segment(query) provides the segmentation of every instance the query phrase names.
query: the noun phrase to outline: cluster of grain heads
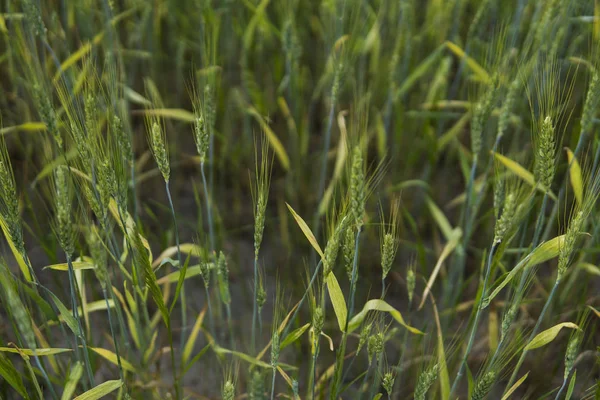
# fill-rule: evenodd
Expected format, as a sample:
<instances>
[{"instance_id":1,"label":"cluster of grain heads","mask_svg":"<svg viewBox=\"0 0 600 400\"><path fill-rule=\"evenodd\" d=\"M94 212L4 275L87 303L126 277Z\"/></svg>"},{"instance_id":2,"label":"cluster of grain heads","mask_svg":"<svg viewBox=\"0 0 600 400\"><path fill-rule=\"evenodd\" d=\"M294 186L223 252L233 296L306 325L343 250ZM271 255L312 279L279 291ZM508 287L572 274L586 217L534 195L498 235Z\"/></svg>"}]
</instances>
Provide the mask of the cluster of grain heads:
<instances>
[{"instance_id":1,"label":"cluster of grain heads","mask_svg":"<svg viewBox=\"0 0 600 400\"><path fill-rule=\"evenodd\" d=\"M385 373L382 380L382 385L388 396L388 400L392 398L393 389L395 381L396 376L395 376L394 372L390 371Z\"/></svg>"},{"instance_id":2,"label":"cluster of grain heads","mask_svg":"<svg viewBox=\"0 0 600 400\"><path fill-rule=\"evenodd\" d=\"M579 353L580 348L584 334L584 330L576 329L570 336L565 354L564 361L565 366L564 371L564 381L568 380L569 375L573 369L575 361Z\"/></svg>"},{"instance_id":3,"label":"cluster of grain heads","mask_svg":"<svg viewBox=\"0 0 600 400\"><path fill-rule=\"evenodd\" d=\"M432 366L425 370L419 375L414 393L414 400L425 400L427 392L436 380L438 375L439 369L439 364L435 364Z\"/></svg>"},{"instance_id":4,"label":"cluster of grain heads","mask_svg":"<svg viewBox=\"0 0 600 400\"><path fill-rule=\"evenodd\" d=\"M332 270L336 262L342 240L342 236L346 229L347 223L349 220L345 217L341 217L341 219L335 226L328 240L324 251L323 266L323 281L325 281Z\"/></svg>"},{"instance_id":5,"label":"cluster of grain heads","mask_svg":"<svg viewBox=\"0 0 600 400\"><path fill-rule=\"evenodd\" d=\"M379 331L371 335L370 334L367 344L367 351L369 360L377 359L384 351L384 345L385 339L383 331Z\"/></svg>"},{"instance_id":6,"label":"cluster of grain heads","mask_svg":"<svg viewBox=\"0 0 600 400\"><path fill-rule=\"evenodd\" d=\"M54 185L55 215L56 225L55 229L61 247L68 257L73 256L75 245L75 232L73 226L73 211L72 207L73 197L73 190L71 178L68 171L68 167L64 166L60 166L54 170Z\"/></svg>"},{"instance_id":7,"label":"cluster of grain heads","mask_svg":"<svg viewBox=\"0 0 600 400\"><path fill-rule=\"evenodd\" d=\"M101 286L104 291L106 290L107 286L110 282L110 278L107 267L108 263L108 255L100 237L100 233L95 225L91 225L89 229L87 230L86 239L90 254L94 262L94 266L93 271Z\"/></svg>"},{"instance_id":8,"label":"cluster of grain heads","mask_svg":"<svg viewBox=\"0 0 600 400\"><path fill-rule=\"evenodd\" d=\"M594 118L597 112L598 107L600 104L600 79L598 71L594 66L591 71L591 80L588 89L581 116L581 132L582 136L588 136L591 132Z\"/></svg>"},{"instance_id":9,"label":"cluster of grain heads","mask_svg":"<svg viewBox=\"0 0 600 400\"><path fill-rule=\"evenodd\" d=\"M381 212L382 216L382 225L380 241L381 262L382 272L382 298L385 292L385 280L390 271L398 249L399 244L398 227L399 199L394 200L391 209L390 220L386 227L386 225L383 221L383 212Z\"/></svg>"},{"instance_id":10,"label":"cluster of grain heads","mask_svg":"<svg viewBox=\"0 0 600 400\"><path fill-rule=\"evenodd\" d=\"M252 335L252 350L254 351L256 343L256 334L257 324L261 326L260 310L264 304L264 287L260 281L258 261L259 255L264 233L267 203L269 194L272 166L272 155L269 151L267 139L263 136L262 144L259 157L258 145L255 145L255 180L252 186L252 191L254 218L254 295L253 312Z\"/></svg>"},{"instance_id":11,"label":"cluster of grain heads","mask_svg":"<svg viewBox=\"0 0 600 400\"><path fill-rule=\"evenodd\" d=\"M352 156L350 176L350 193L349 197L350 201L350 207L349 211L355 225L359 231L362 227L365 208L367 190L365 172L365 166L362 149L361 149L360 145L356 145L352 152Z\"/></svg>"},{"instance_id":12,"label":"cluster of grain heads","mask_svg":"<svg viewBox=\"0 0 600 400\"><path fill-rule=\"evenodd\" d=\"M152 153L165 182L169 182L170 176L170 169L169 158L166 145L166 137L164 133L164 130L159 121L153 120L150 125L149 142Z\"/></svg>"},{"instance_id":13,"label":"cluster of grain heads","mask_svg":"<svg viewBox=\"0 0 600 400\"><path fill-rule=\"evenodd\" d=\"M495 103L498 92L497 78L494 78L487 86L482 95L474 107L472 124L471 129L471 148L474 159L474 164L476 164L482 149L483 142L483 138L485 127L489 119Z\"/></svg>"},{"instance_id":14,"label":"cluster of grain heads","mask_svg":"<svg viewBox=\"0 0 600 400\"><path fill-rule=\"evenodd\" d=\"M13 321L13 327L16 327L16 333L20 338L21 347L24 345L32 350L37 366L42 374L53 399L57 399L54 387L48 376L44 366L36 353L37 345L36 339L30 314L21 299L18 292L16 283L4 259L0 257L0 277L1 275L0 284L2 299L6 307L6 310L10 310L9 315Z\"/></svg>"},{"instance_id":15,"label":"cluster of grain heads","mask_svg":"<svg viewBox=\"0 0 600 400\"><path fill-rule=\"evenodd\" d=\"M413 259L409 264L407 271L406 281L409 303L412 304L412 302L416 285L416 263Z\"/></svg>"},{"instance_id":16,"label":"cluster of grain heads","mask_svg":"<svg viewBox=\"0 0 600 400\"><path fill-rule=\"evenodd\" d=\"M228 379L224 384L222 390L222 400L234 400L235 396L235 386L232 380Z\"/></svg>"},{"instance_id":17,"label":"cluster of grain heads","mask_svg":"<svg viewBox=\"0 0 600 400\"><path fill-rule=\"evenodd\" d=\"M25 18L31 30L35 36L45 40L47 32L47 29L43 21L42 16L41 8L41 3L37 2L33 0L23 0L23 9Z\"/></svg>"},{"instance_id":18,"label":"cluster of grain heads","mask_svg":"<svg viewBox=\"0 0 600 400\"><path fill-rule=\"evenodd\" d=\"M359 340L356 353L358 354L367 343L371 335L371 331L373 326L372 322L364 322L359 335Z\"/></svg>"},{"instance_id":19,"label":"cluster of grain heads","mask_svg":"<svg viewBox=\"0 0 600 400\"><path fill-rule=\"evenodd\" d=\"M12 167L4 138L0 138L0 211L3 221L7 228L9 238L13 243L19 253L26 259L26 255L21 220L19 210L19 203L16 185ZM35 277L33 269L29 265L30 274Z\"/></svg>"},{"instance_id":20,"label":"cluster of grain heads","mask_svg":"<svg viewBox=\"0 0 600 400\"><path fill-rule=\"evenodd\" d=\"M58 128L58 121L56 113L53 107L47 90L38 84L34 84L33 89L34 97L39 114L42 121L46 126L48 132L52 135L59 150L63 150L63 140L60 132Z\"/></svg>"},{"instance_id":21,"label":"cluster of grain heads","mask_svg":"<svg viewBox=\"0 0 600 400\"><path fill-rule=\"evenodd\" d=\"M558 268L557 281L559 281L565 274L571 262L576 249L576 243L585 222L584 210L579 210L574 213L565 234L564 241L559 251L558 262Z\"/></svg>"},{"instance_id":22,"label":"cluster of grain heads","mask_svg":"<svg viewBox=\"0 0 600 400\"><path fill-rule=\"evenodd\" d=\"M206 158L209 146L209 136L205 122L204 117L201 113L201 111L196 111L194 118L193 134L197 152L200 158L200 163L203 164L206 162Z\"/></svg>"},{"instance_id":23,"label":"cluster of grain heads","mask_svg":"<svg viewBox=\"0 0 600 400\"><path fill-rule=\"evenodd\" d=\"M493 371L487 371L476 383L470 400L483 400L489 393L497 377L497 372Z\"/></svg>"},{"instance_id":24,"label":"cluster of grain heads","mask_svg":"<svg viewBox=\"0 0 600 400\"><path fill-rule=\"evenodd\" d=\"M343 261L346 273L349 281L352 281L352 273L354 260L355 244L355 237L356 235L353 228L353 225L351 225L345 230L342 245L342 253Z\"/></svg>"},{"instance_id":25,"label":"cluster of grain heads","mask_svg":"<svg viewBox=\"0 0 600 400\"><path fill-rule=\"evenodd\" d=\"M265 385L264 378L263 374L261 370L255 368L251 368L250 372L249 370L250 380L248 386L248 398L251 400L261 400L265 399Z\"/></svg>"},{"instance_id":26,"label":"cluster of grain heads","mask_svg":"<svg viewBox=\"0 0 600 400\"><path fill-rule=\"evenodd\" d=\"M547 190L550 189L554 176L555 170L556 146L555 141L555 132L552 120L550 116L546 116L541 124L539 136L536 142L534 173L535 180Z\"/></svg>"}]
</instances>

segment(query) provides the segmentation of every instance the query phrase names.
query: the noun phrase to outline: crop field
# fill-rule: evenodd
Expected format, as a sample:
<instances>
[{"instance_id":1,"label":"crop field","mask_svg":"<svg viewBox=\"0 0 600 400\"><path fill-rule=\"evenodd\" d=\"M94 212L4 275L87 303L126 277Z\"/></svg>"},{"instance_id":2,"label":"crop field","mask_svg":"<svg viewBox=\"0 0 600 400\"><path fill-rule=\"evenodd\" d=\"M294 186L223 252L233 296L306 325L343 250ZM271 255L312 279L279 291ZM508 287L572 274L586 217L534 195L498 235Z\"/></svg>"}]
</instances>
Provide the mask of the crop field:
<instances>
[{"instance_id":1,"label":"crop field","mask_svg":"<svg viewBox=\"0 0 600 400\"><path fill-rule=\"evenodd\" d=\"M104 399L346 400L600 399L600 0L4 0L0 6L0 399L85 400Z\"/></svg>"}]
</instances>

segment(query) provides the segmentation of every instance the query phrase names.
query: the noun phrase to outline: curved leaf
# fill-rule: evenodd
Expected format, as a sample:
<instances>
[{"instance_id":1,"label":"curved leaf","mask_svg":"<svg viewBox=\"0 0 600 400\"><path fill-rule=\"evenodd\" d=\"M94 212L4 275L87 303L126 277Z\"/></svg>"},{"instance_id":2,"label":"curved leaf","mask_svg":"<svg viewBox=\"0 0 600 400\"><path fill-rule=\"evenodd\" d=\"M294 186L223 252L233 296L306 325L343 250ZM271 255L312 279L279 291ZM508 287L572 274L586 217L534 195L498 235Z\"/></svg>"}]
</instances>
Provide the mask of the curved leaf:
<instances>
[{"instance_id":1,"label":"curved leaf","mask_svg":"<svg viewBox=\"0 0 600 400\"><path fill-rule=\"evenodd\" d=\"M400 312L383 300L379 299L372 299L367 302L359 313L353 317L348 326L348 332L352 332L358 328L367 315L369 311L387 312L399 323L411 332L417 334L424 334L423 332L407 324L404 320Z\"/></svg>"}]
</instances>

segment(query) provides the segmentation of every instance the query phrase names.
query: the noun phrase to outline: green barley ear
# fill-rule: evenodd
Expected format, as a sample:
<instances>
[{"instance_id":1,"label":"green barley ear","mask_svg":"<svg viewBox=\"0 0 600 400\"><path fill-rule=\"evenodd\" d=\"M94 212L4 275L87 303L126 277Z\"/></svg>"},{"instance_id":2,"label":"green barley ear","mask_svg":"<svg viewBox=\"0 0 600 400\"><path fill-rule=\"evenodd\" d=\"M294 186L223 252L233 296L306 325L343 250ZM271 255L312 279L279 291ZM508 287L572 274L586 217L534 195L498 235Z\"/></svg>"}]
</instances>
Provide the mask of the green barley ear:
<instances>
[{"instance_id":1,"label":"green barley ear","mask_svg":"<svg viewBox=\"0 0 600 400\"><path fill-rule=\"evenodd\" d=\"M414 400L425 400L427 392L432 385L436 380L438 375L439 369L438 364L436 364L421 373L418 379L414 394Z\"/></svg>"},{"instance_id":2,"label":"green barley ear","mask_svg":"<svg viewBox=\"0 0 600 400\"><path fill-rule=\"evenodd\" d=\"M595 115L600 104L600 77L597 69L593 67L591 80L588 89L582 112L580 124L581 124L581 134L587 134L591 132Z\"/></svg>"},{"instance_id":3,"label":"green barley ear","mask_svg":"<svg viewBox=\"0 0 600 400\"><path fill-rule=\"evenodd\" d=\"M160 171L166 183L169 182L170 176L170 167L168 154L166 146L166 135L164 134L164 130L159 122L156 120L151 122L149 136L149 142L151 150Z\"/></svg>"},{"instance_id":4,"label":"green barley ear","mask_svg":"<svg viewBox=\"0 0 600 400\"><path fill-rule=\"evenodd\" d=\"M89 250L94 263L94 268L93 270L103 290L105 290L110 280L107 267L108 261L107 253L101 240L98 229L95 225L92 225L86 235L86 239Z\"/></svg>"},{"instance_id":5,"label":"green barley ear","mask_svg":"<svg viewBox=\"0 0 600 400\"><path fill-rule=\"evenodd\" d=\"M354 230L352 225L349 225L345 231L342 246L342 253L343 257L344 265L349 281L352 281L352 274L354 258L355 248L355 238L356 234Z\"/></svg>"},{"instance_id":6,"label":"green barley ear","mask_svg":"<svg viewBox=\"0 0 600 400\"><path fill-rule=\"evenodd\" d=\"M350 184L350 215L353 219L355 225L359 230L362 226L365 209L367 188L366 188L365 165L362 152L360 145L356 145L352 153Z\"/></svg>"},{"instance_id":7,"label":"green barley ear","mask_svg":"<svg viewBox=\"0 0 600 400\"><path fill-rule=\"evenodd\" d=\"M32 31L36 37L40 37L44 41L46 40L47 30L43 21L41 11L39 7L41 3L34 0L23 0L23 10L25 18Z\"/></svg>"},{"instance_id":8,"label":"green barley ear","mask_svg":"<svg viewBox=\"0 0 600 400\"><path fill-rule=\"evenodd\" d=\"M258 145L255 143L255 181L252 186L252 194L254 205L254 244L255 260L257 260L262 242L265 223L266 210L270 185L273 161L273 154L270 153L267 138L263 136L261 145L260 158L258 152Z\"/></svg>"},{"instance_id":9,"label":"green barley ear","mask_svg":"<svg viewBox=\"0 0 600 400\"><path fill-rule=\"evenodd\" d=\"M72 183L67 166L60 166L54 170L54 176L55 224L55 228L59 241L61 247L69 257L73 256L75 244L75 232L73 226L73 209L72 205L73 199L73 190Z\"/></svg>"},{"instance_id":10,"label":"green barley ear","mask_svg":"<svg viewBox=\"0 0 600 400\"><path fill-rule=\"evenodd\" d=\"M205 164L207 153L208 153L210 140L209 133L202 100L197 92L194 84L191 84L188 89L189 94L191 98L194 114L193 131L193 135L198 155L199 155L201 164Z\"/></svg>"},{"instance_id":11,"label":"green barley ear","mask_svg":"<svg viewBox=\"0 0 600 400\"><path fill-rule=\"evenodd\" d=\"M271 344L271 356L270 361L272 368L276 368L278 364L280 349L280 338L279 333L276 326L273 330Z\"/></svg>"},{"instance_id":12,"label":"green barley ear","mask_svg":"<svg viewBox=\"0 0 600 400\"><path fill-rule=\"evenodd\" d=\"M205 286L208 290L210 283L210 274L211 264L210 262L202 261L201 259L200 264L200 274L203 280Z\"/></svg>"},{"instance_id":13,"label":"green barley ear","mask_svg":"<svg viewBox=\"0 0 600 400\"><path fill-rule=\"evenodd\" d=\"M104 203L102 203L92 188L92 184L86 181L82 181L80 186L85 198L93 213L96 217L103 229L107 229L106 224L107 219L108 211Z\"/></svg>"},{"instance_id":14,"label":"green barley ear","mask_svg":"<svg viewBox=\"0 0 600 400\"><path fill-rule=\"evenodd\" d=\"M522 79L519 75L517 78L513 79L509 86L498 117L498 123L497 140L501 139L506 131L509 125L510 120L513 107L522 86Z\"/></svg>"},{"instance_id":15,"label":"green barley ear","mask_svg":"<svg viewBox=\"0 0 600 400\"><path fill-rule=\"evenodd\" d=\"M384 333L380 331L370 336L367 343L367 351L369 359L372 361L373 357L377 358L383 353L385 340L384 337Z\"/></svg>"},{"instance_id":16,"label":"green barley ear","mask_svg":"<svg viewBox=\"0 0 600 400\"><path fill-rule=\"evenodd\" d=\"M491 84L488 84L481 97L475 106L472 119L471 132L471 147L474 157L478 157L481 152L483 141L483 135L487 122L489 119L495 103L498 92L497 77L493 77Z\"/></svg>"},{"instance_id":17,"label":"green barley ear","mask_svg":"<svg viewBox=\"0 0 600 400\"><path fill-rule=\"evenodd\" d=\"M503 172L504 174L504 168L501 167L499 163L496 163L494 184L494 191L493 202L495 214L495 218L499 220L501 213L503 204L505 200L505 191L506 187Z\"/></svg>"},{"instance_id":18,"label":"green barley ear","mask_svg":"<svg viewBox=\"0 0 600 400\"><path fill-rule=\"evenodd\" d=\"M33 88L34 98L41 120L46 126L47 130L53 137L59 149L63 149L63 141L58 127L58 123L56 114L47 91L38 84L34 84Z\"/></svg>"},{"instance_id":19,"label":"green barley ear","mask_svg":"<svg viewBox=\"0 0 600 400\"><path fill-rule=\"evenodd\" d=\"M416 261L413 259L409 264L407 271L407 275L406 279L407 283L407 291L408 293L409 303L412 303L412 301L416 284Z\"/></svg>"},{"instance_id":20,"label":"green barley ear","mask_svg":"<svg viewBox=\"0 0 600 400\"><path fill-rule=\"evenodd\" d=\"M324 323L324 315L323 310L321 307L317 306L314 310L312 318L312 328L314 337L317 338L321 335L323 329Z\"/></svg>"},{"instance_id":21,"label":"green barley ear","mask_svg":"<svg viewBox=\"0 0 600 400\"><path fill-rule=\"evenodd\" d=\"M509 331L511 325L518 311L519 306L519 302L520 296L515 296L515 300L511 303L508 309L504 314L502 318L501 327L501 336L500 340L504 340Z\"/></svg>"},{"instance_id":22,"label":"green barley ear","mask_svg":"<svg viewBox=\"0 0 600 400\"><path fill-rule=\"evenodd\" d=\"M527 95L531 111L532 129L532 140L534 147L534 178L538 184L547 189L551 187L555 174L557 158L557 148L560 143L562 134L557 136L557 129L559 133L570 117L568 104L572 95L574 83L574 75L569 72L563 77L559 62L553 57L542 57L537 68L532 71L533 89L526 87Z\"/></svg>"},{"instance_id":23,"label":"green barley ear","mask_svg":"<svg viewBox=\"0 0 600 400\"><path fill-rule=\"evenodd\" d=\"M0 257L0 277L1 275L0 284L4 297L4 302L5 309L8 309L14 318L16 326L24 342L29 348L33 349L37 348L33 327L31 322L31 318L27 309L20 298L12 275L8 268L4 259Z\"/></svg>"},{"instance_id":24,"label":"green barley ear","mask_svg":"<svg viewBox=\"0 0 600 400\"><path fill-rule=\"evenodd\" d=\"M221 250L217 262L217 273L220 295L222 300L224 304L231 304L231 297L229 287L229 271L227 265L227 261L225 255Z\"/></svg>"},{"instance_id":25,"label":"green barley ear","mask_svg":"<svg viewBox=\"0 0 600 400\"><path fill-rule=\"evenodd\" d=\"M368 322L363 324L359 337L359 342L357 348L356 354L360 353L361 350L368 341L369 339L371 330L373 325L372 322Z\"/></svg>"},{"instance_id":26,"label":"green barley ear","mask_svg":"<svg viewBox=\"0 0 600 400\"><path fill-rule=\"evenodd\" d=\"M163 122L161 118L154 115L148 114L145 119L147 139L152 153L165 182L169 183L170 177L170 170L169 155L167 149L167 142L165 130ZM152 107L162 107L162 102L158 90L155 85L151 80L147 79L145 81L145 86L147 94L150 99Z\"/></svg>"},{"instance_id":27,"label":"green barley ear","mask_svg":"<svg viewBox=\"0 0 600 400\"><path fill-rule=\"evenodd\" d=\"M581 346L584 336L586 326L588 321L589 309L586 308L581 315L577 324L580 328L573 331L570 336L565 354L564 363L565 364L564 377L563 379L566 381L574 367L575 361L580 351Z\"/></svg>"},{"instance_id":28,"label":"green barley ear","mask_svg":"<svg viewBox=\"0 0 600 400\"><path fill-rule=\"evenodd\" d=\"M250 373L251 377L249 386L248 397L251 400L265 400L265 386L263 374L257 369L253 369Z\"/></svg>"},{"instance_id":29,"label":"green barley ear","mask_svg":"<svg viewBox=\"0 0 600 400\"><path fill-rule=\"evenodd\" d=\"M392 204L390 215L390 220L388 224L382 223L380 243L382 274L382 278L385 279L390 271L398 249L399 244L398 231L399 199L395 199ZM383 222L383 212L381 212L381 213Z\"/></svg>"},{"instance_id":30,"label":"green barley ear","mask_svg":"<svg viewBox=\"0 0 600 400\"><path fill-rule=\"evenodd\" d=\"M296 400L300 400L299 391L299 383L297 379L293 378L292 381L292 387L293 399Z\"/></svg>"},{"instance_id":31,"label":"green barley ear","mask_svg":"<svg viewBox=\"0 0 600 400\"><path fill-rule=\"evenodd\" d=\"M487 396L491 389L495 381L497 376L497 372L493 371L487 371L483 376L476 384L472 395L471 400L482 400Z\"/></svg>"},{"instance_id":32,"label":"green barley ear","mask_svg":"<svg viewBox=\"0 0 600 400\"><path fill-rule=\"evenodd\" d=\"M544 188L550 188L554 177L555 169L556 148L554 127L550 116L546 116L541 124L541 128L539 133L539 137L536 144L537 148L535 152L535 156L534 175L536 182L540 183Z\"/></svg>"},{"instance_id":33,"label":"green barley ear","mask_svg":"<svg viewBox=\"0 0 600 400\"><path fill-rule=\"evenodd\" d=\"M223 386L222 391L222 399L225 400L234 400L235 396L235 387L233 381L230 379L228 379Z\"/></svg>"},{"instance_id":34,"label":"green barley ear","mask_svg":"<svg viewBox=\"0 0 600 400\"><path fill-rule=\"evenodd\" d=\"M391 398L393 390L395 379L395 374L392 372L386 372L383 377L382 381L382 385L384 389L388 395L388 398Z\"/></svg>"},{"instance_id":35,"label":"green barley ear","mask_svg":"<svg viewBox=\"0 0 600 400\"><path fill-rule=\"evenodd\" d=\"M566 272L572 260L573 254L575 253L576 241L581 232L585 218L584 211L580 210L575 213L570 222L564 237L564 241L559 250L558 263L558 273L557 280L563 277Z\"/></svg>"},{"instance_id":36,"label":"green barley ear","mask_svg":"<svg viewBox=\"0 0 600 400\"><path fill-rule=\"evenodd\" d=\"M20 254L24 254L25 250L20 213L19 212L19 203L16 185L13 171L4 136L0 140L0 213L8 229L9 236L15 245Z\"/></svg>"},{"instance_id":37,"label":"green barley ear","mask_svg":"<svg viewBox=\"0 0 600 400\"><path fill-rule=\"evenodd\" d=\"M497 221L495 226L494 239L494 243L500 243L508 232L512 225L514 221L515 213L517 209L517 197L515 192L509 192L505 198L500 217Z\"/></svg>"},{"instance_id":38,"label":"green barley ear","mask_svg":"<svg viewBox=\"0 0 600 400\"><path fill-rule=\"evenodd\" d=\"M116 142L120 150L120 153L125 164L129 166L133 165L134 159L134 154L131 136L127 132L124 128L123 123L121 119L118 115L114 115L112 119L111 125L111 129L115 136Z\"/></svg>"},{"instance_id":39,"label":"green barley ear","mask_svg":"<svg viewBox=\"0 0 600 400\"><path fill-rule=\"evenodd\" d=\"M342 235L346 230L347 223L349 222L349 219L345 217L342 217L333 230L328 240L324 251L323 268L323 278L326 279L331 272L336 261L342 239Z\"/></svg>"}]
</instances>

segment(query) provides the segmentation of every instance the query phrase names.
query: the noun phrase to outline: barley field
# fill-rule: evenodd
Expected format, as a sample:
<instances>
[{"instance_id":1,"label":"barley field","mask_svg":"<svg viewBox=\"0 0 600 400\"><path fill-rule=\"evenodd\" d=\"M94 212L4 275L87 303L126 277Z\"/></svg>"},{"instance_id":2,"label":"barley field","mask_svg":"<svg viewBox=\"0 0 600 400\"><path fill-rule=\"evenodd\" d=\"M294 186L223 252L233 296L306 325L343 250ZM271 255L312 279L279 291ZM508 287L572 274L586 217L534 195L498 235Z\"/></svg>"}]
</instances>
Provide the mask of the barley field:
<instances>
[{"instance_id":1,"label":"barley field","mask_svg":"<svg viewBox=\"0 0 600 400\"><path fill-rule=\"evenodd\" d=\"M218 399L363 400L600 399L600 58L600 1L591 0L5 0L0 9L0 399Z\"/></svg>"}]
</instances>

